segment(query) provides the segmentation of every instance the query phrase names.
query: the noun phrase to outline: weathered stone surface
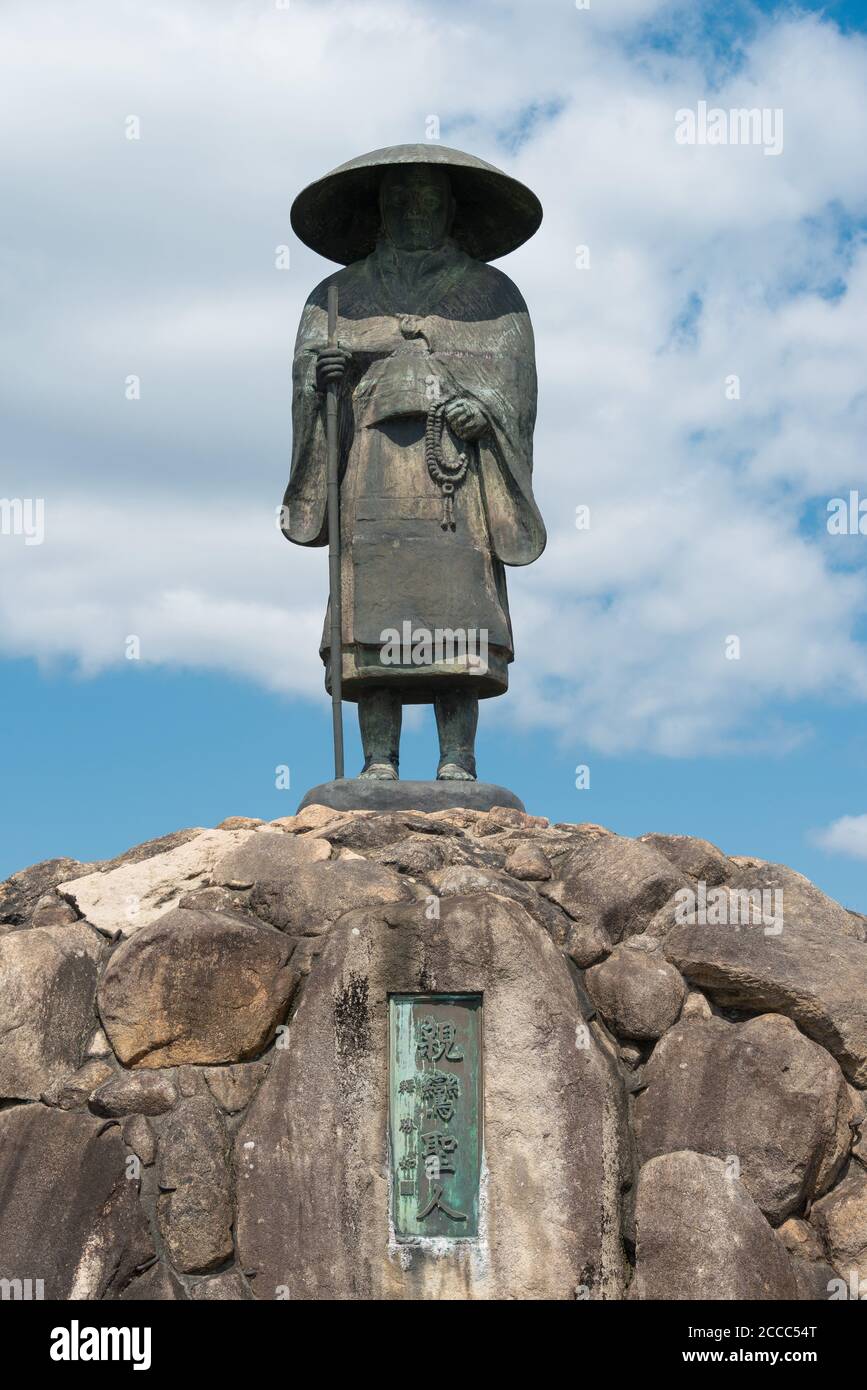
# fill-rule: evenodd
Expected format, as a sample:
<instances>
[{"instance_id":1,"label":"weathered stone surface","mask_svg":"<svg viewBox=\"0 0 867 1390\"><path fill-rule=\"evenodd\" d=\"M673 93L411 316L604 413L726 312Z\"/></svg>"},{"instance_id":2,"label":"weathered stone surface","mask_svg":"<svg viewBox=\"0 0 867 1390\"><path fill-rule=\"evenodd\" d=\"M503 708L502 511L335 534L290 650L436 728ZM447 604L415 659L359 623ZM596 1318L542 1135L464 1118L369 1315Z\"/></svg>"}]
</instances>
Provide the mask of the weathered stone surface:
<instances>
[{"instance_id":1,"label":"weathered stone surface","mask_svg":"<svg viewBox=\"0 0 867 1390\"><path fill-rule=\"evenodd\" d=\"M444 840L465 838L462 833L446 821L420 813L404 812L363 816L351 815L331 823L313 833L313 838L318 839L324 837L333 847L352 849L363 853L380 849L412 835L425 835Z\"/></svg>"},{"instance_id":2,"label":"weathered stone surface","mask_svg":"<svg viewBox=\"0 0 867 1390\"><path fill-rule=\"evenodd\" d=\"M101 1027L97 1027L93 1032L86 1049L86 1056L100 1058L112 1056L112 1050L104 1031Z\"/></svg>"},{"instance_id":3,"label":"weathered stone surface","mask_svg":"<svg viewBox=\"0 0 867 1390\"><path fill-rule=\"evenodd\" d=\"M590 924L604 930L613 942L641 932L655 913L688 879L652 846L611 834L589 834L556 865L557 879L547 886L547 894L577 922Z\"/></svg>"},{"instance_id":4,"label":"weathered stone surface","mask_svg":"<svg viewBox=\"0 0 867 1390\"><path fill-rule=\"evenodd\" d=\"M205 1077L208 1088L218 1104L227 1114L236 1114L247 1106L267 1073L268 1064L264 1062L252 1062L224 1067L210 1067L205 1070Z\"/></svg>"},{"instance_id":5,"label":"weathered stone surface","mask_svg":"<svg viewBox=\"0 0 867 1390\"><path fill-rule=\"evenodd\" d=\"M833 1297L834 1287L841 1282L833 1269L826 1261L807 1261L794 1254L791 1258L799 1293L798 1297L803 1301L817 1301L824 1302Z\"/></svg>"},{"instance_id":6,"label":"weathered stone surface","mask_svg":"<svg viewBox=\"0 0 867 1390\"><path fill-rule=\"evenodd\" d=\"M439 897L467 896L477 894L496 894L520 903L536 922L546 930L554 942L581 967L601 958L610 948L610 941L603 933L575 924L561 908L538 893L535 887L498 869L471 864L449 866L426 874L426 881Z\"/></svg>"},{"instance_id":7,"label":"weathered stone surface","mask_svg":"<svg viewBox=\"0 0 867 1390\"><path fill-rule=\"evenodd\" d=\"M798 1298L799 1290L789 1254L781 1240L770 1227L742 1183L728 1176L724 1162L704 1154L680 1151L653 1158L640 1169L636 1202L636 1271L627 1297L639 1300L781 1300Z\"/></svg>"},{"instance_id":8,"label":"weathered stone surface","mask_svg":"<svg viewBox=\"0 0 867 1390\"><path fill-rule=\"evenodd\" d=\"M211 876L214 884L221 887L248 888L259 881L280 882L291 881L297 864L301 862L318 862L328 860L331 855L331 846L326 839L310 836L290 836L278 830L267 828L258 831L221 858L214 867Z\"/></svg>"},{"instance_id":9,"label":"weathered stone surface","mask_svg":"<svg viewBox=\"0 0 867 1390\"><path fill-rule=\"evenodd\" d=\"M211 1278L193 1283L190 1287L190 1298L196 1301L227 1301L250 1300L253 1296L246 1281L238 1269L231 1269Z\"/></svg>"},{"instance_id":10,"label":"weathered stone surface","mask_svg":"<svg viewBox=\"0 0 867 1390\"><path fill-rule=\"evenodd\" d=\"M221 1264L232 1255L232 1186L229 1166L230 1146L225 1126L213 1103L202 1096L182 1100L161 1135L158 1164L159 1198L157 1207L160 1230L175 1267L182 1272L205 1272Z\"/></svg>"},{"instance_id":11,"label":"weathered stone surface","mask_svg":"<svg viewBox=\"0 0 867 1390\"><path fill-rule=\"evenodd\" d=\"M847 1076L861 1086L867 1085L867 947L850 937L797 921L786 910L785 925L780 935L769 934L760 927L679 924L670 931L665 940L665 953L687 978L709 992L717 1003L755 1010L773 1010L790 1016L806 1034L823 1045L836 1057Z\"/></svg>"},{"instance_id":12,"label":"weathered stone surface","mask_svg":"<svg viewBox=\"0 0 867 1390\"><path fill-rule=\"evenodd\" d=\"M778 1228L778 1235L792 1255L804 1260L812 1262L824 1261L825 1257L824 1247L816 1229L803 1219L789 1218Z\"/></svg>"},{"instance_id":13,"label":"weathered stone surface","mask_svg":"<svg viewBox=\"0 0 867 1390\"><path fill-rule=\"evenodd\" d=\"M113 1068L102 1059L93 1058L88 1060L76 1071L64 1081L54 1083L42 1096L44 1103L63 1109L72 1109L84 1104L95 1089L113 1075Z\"/></svg>"},{"instance_id":14,"label":"weathered stone surface","mask_svg":"<svg viewBox=\"0 0 867 1390\"><path fill-rule=\"evenodd\" d=\"M651 833L639 837L638 843L645 844L661 853L684 874L695 880L704 881L709 888L723 883L735 873L735 865L717 846L704 839L682 835L670 835Z\"/></svg>"},{"instance_id":15,"label":"weathered stone surface","mask_svg":"<svg viewBox=\"0 0 867 1390\"><path fill-rule=\"evenodd\" d=\"M842 1180L825 1196L813 1205L809 1220L817 1229L824 1243L828 1258L839 1276L847 1281L854 1270L862 1289L867 1282L867 1171L858 1162L851 1162Z\"/></svg>"},{"instance_id":16,"label":"weathered stone surface","mask_svg":"<svg viewBox=\"0 0 867 1390\"><path fill-rule=\"evenodd\" d=\"M750 890L780 891L784 920L795 924L804 923L814 927L847 936L863 943L867 938L863 921L828 896L803 875L785 865L760 861L752 861L737 867L728 880L729 887Z\"/></svg>"},{"instance_id":17,"label":"weathered stone surface","mask_svg":"<svg viewBox=\"0 0 867 1390\"><path fill-rule=\"evenodd\" d=\"M689 1150L738 1161L743 1184L770 1221L777 1224L827 1188L839 1172L849 1151L851 1103L841 1069L821 1047L804 1037L787 1017L765 1014L738 1025L719 1018L689 1018L674 1026L657 1045L642 1074L646 1089L636 1098L634 1116L639 1159L642 1163L662 1153Z\"/></svg>"},{"instance_id":18,"label":"weathered stone surface","mask_svg":"<svg viewBox=\"0 0 867 1390\"><path fill-rule=\"evenodd\" d=\"M347 814L334 808L315 804L311 804L297 814L278 818L269 822L270 826L289 833L300 833L321 828L330 822L341 818ZM349 814L370 814L354 812Z\"/></svg>"},{"instance_id":19,"label":"weathered stone surface","mask_svg":"<svg viewBox=\"0 0 867 1390\"><path fill-rule=\"evenodd\" d=\"M230 816L220 822L216 828L222 830L255 829L264 825L264 820L260 818L239 816Z\"/></svg>"},{"instance_id":20,"label":"weathered stone surface","mask_svg":"<svg viewBox=\"0 0 867 1390\"><path fill-rule=\"evenodd\" d=\"M84 1113L66 1112L37 1105L22 1105L0 1112L0 1278L43 1278L45 1300L96 1299L115 1296L125 1286L137 1267L153 1257L155 1253L147 1222L138 1200L138 1184L126 1176L126 1152L117 1126L102 1132L104 1123Z\"/></svg>"},{"instance_id":21,"label":"weathered stone surface","mask_svg":"<svg viewBox=\"0 0 867 1390\"><path fill-rule=\"evenodd\" d=\"M79 920L79 915L73 905L62 898L58 893L53 891L40 898L33 909L29 925L36 927L64 926Z\"/></svg>"},{"instance_id":22,"label":"weathered stone surface","mask_svg":"<svg viewBox=\"0 0 867 1390\"><path fill-rule=\"evenodd\" d=\"M295 1014L283 1049L279 1049L239 1132L236 1149L238 1196L237 1239L241 1268L257 1273L251 1284L258 1299L270 1299L283 1287L291 1298L574 1298L577 1286L588 1285L591 1297L617 1296L622 1275L618 1209L621 1181L623 1095L619 1081L598 1047L579 1043L580 1014L567 965L549 938L518 905L493 896L444 899L439 920L427 919L424 902L351 913L330 932ZM389 992L426 990L484 992L486 1160L483 1238L461 1242L449 1261L422 1246L395 1245L390 1237L386 1067Z\"/></svg>"},{"instance_id":23,"label":"weathered stone surface","mask_svg":"<svg viewBox=\"0 0 867 1390\"><path fill-rule=\"evenodd\" d=\"M130 937L177 905L182 894L209 883L214 866L230 850L240 845L257 831L225 831L216 829L197 832L179 832L184 838L171 837L172 847L138 859L133 852L119 860L116 867L65 880L59 889L96 928L112 936L118 932Z\"/></svg>"},{"instance_id":24,"label":"weathered stone surface","mask_svg":"<svg viewBox=\"0 0 867 1390\"><path fill-rule=\"evenodd\" d=\"M250 889L231 889L220 886L204 886L183 894L178 901L178 907L182 909L221 912L227 912L234 916L248 916L256 921L249 904Z\"/></svg>"},{"instance_id":25,"label":"weathered stone surface","mask_svg":"<svg viewBox=\"0 0 867 1390\"><path fill-rule=\"evenodd\" d=\"M174 1073L180 1095L187 1098L195 1096L203 1096L207 1098L210 1094L205 1078L205 1067L185 1064L178 1067Z\"/></svg>"},{"instance_id":26,"label":"weathered stone surface","mask_svg":"<svg viewBox=\"0 0 867 1390\"><path fill-rule=\"evenodd\" d=\"M0 938L0 1098L36 1099L56 1084L65 1080L83 1062L85 1049L96 1022L94 1003L99 961L105 948L102 939L84 923L14 931Z\"/></svg>"},{"instance_id":27,"label":"weathered stone surface","mask_svg":"<svg viewBox=\"0 0 867 1390\"><path fill-rule=\"evenodd\" d=\"M485 834L496 833L496 827L517 829L523 831L546 830L551 826L547 817L530 815L524 809L512 804L497 804L490 807L487 813L476 822L476 832Z\"/></svg>"},{"instance_id":28,"label":"weathered stone surface","mask_svg":"<svg viewBox=\"0 0 867 1390\"><path fill-rule=\"evenodd\" d=\"M58 858L38 863L17 872L0 885L0 922L16 926L23 926L28 923L38 902L66 879L91 871L95 867L69 858Z\"/></svg>"},{"instance_id":29,"label":"weathered stone surface","mask_svg":"<svg viewBox=\"0 0 867 1390\"><path fill-rule=\"evenodd\" d=\"M680 1014L683 1019L695 1017L709 1018L714 1016L713 1009L707 997L700 990L688 989Z\"/></svg>"},{"instance_id":30,"label":"weathered stone surface","mask_svg":"<svg viewBox=\"0 0 867 1390\"><path fill-rule=\"evenodd\" d=\"M470 857L460 846L454 836L437 838L433 835L416 833L368 853L372 861L399 872L417 876L442 868L449 863L470 861Z\"/></svg>"},{"instance_id":31,"label":"weathered stone surface","mask_svg":"<svg viewBox=\"0 0 867 1390\"><path fill-rule=\"evenodd\" d=\"M121 1125L121 1130L124 1142L139 1158L143 1166L148 1167L155 1162L157 1151L157 1142L150 1124L145 1115L141 1114L136 1114L126 1118Z\"/></svg>"},{"instance_id":32,"label":"weathered stone surface","mask_svg":"<svg viewBox=\"0 0 867 1390\"><path fill-rule=\"evenodd\" d=\"M534 843L525 841L513 848L506 859L505 870L515 878L530 881L542 881L551 879L553 875L550 863L541 847Z\"/></svg>"},{"instance_id":33,"label":"weathered stone surface","mask_svg":"<svg viewBox=\"0 0 867 1390\"><path fill-rule=\"evenodd\" d=\"M176 909L135 934L115 951L102 977L99 990L99 1008L105 1030L120 1060L127 1066L163 1067L179 1063L229 1063L255 1056L272 1040L278 1023L282 1020L298 979L289 964L293 943L276 931L227 914Z\"/></svg>"},{"instance_id":34,"label":"weathered stone surface","mask_svg":"<svg viewBox=\"0 0 867 1390\"><path fill-rule=\"evenodd\" d=\"M131 1282L119 1297L121 1301L183 1301L188 1297L180 1281L171 1269L158 1261Z\"/></svg>"},{"instance_id":35,"label":"weathered stone surface","mask_svg":"<svg viewBox=\"0 0 867 1390\"><path fill-rule=\"evenodd\" d=\"M585 988L607 1026L620 1037L647 1041L659 1037L678 1019L686 990L682 976L664 957L660 950L652 951L622 943L613 950L607 959L587 970L584 979Z\"/></svg>"},{"instance_id":36,"label":"weathered stone surface","mask_svg":"<svg viewBox=\"0 0 867 1390\"><path fill-rule=\"evenodd\" d=\"M363 859L353 860L335 860L319 863L299 863L291 881L283 883L258 883L251 894L251 907L262 920L283 931L300 936L317 935L327 930L335 920L351 909L370 905L406 901L414 896L408 883L393 871Z\"/></svg>"},{"instance_id":37,"label":"weathered stone surface","mask_svg":"<svg viewBox=\"0 0 867 1390\"><path fill-rule=\"evenodd\" d=\"M107 1117L121 1117L134 1114L159 1115L171 1109L177 1100L177 1089L170 1074L129 1071L116 1074L90 1097L90 1108L93 1113Z\"/></svg>"}]
</instances>

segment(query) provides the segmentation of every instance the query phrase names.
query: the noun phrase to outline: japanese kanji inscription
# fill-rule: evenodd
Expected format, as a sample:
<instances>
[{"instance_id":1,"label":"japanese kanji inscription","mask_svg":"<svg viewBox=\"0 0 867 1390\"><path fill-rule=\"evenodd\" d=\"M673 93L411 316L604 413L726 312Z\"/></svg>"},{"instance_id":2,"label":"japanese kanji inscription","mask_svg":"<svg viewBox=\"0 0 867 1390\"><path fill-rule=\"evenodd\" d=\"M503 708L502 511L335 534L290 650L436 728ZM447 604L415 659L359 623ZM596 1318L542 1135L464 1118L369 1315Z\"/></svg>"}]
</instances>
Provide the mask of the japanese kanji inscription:
<instances>
[{"instance_id":1,"label":"japanese kanji inscription","mask_svg":"<svg viewBox=\"0 0 867 1390\"><path fill-rule=\"evenodd\" d=\"M390 1000L389 1111L394 1230L397 1238L435 1237L466 1238L479 1235L479 1190L482 1148L482 997L477 994L391 995Z\"/></svg>"}]
</instances>

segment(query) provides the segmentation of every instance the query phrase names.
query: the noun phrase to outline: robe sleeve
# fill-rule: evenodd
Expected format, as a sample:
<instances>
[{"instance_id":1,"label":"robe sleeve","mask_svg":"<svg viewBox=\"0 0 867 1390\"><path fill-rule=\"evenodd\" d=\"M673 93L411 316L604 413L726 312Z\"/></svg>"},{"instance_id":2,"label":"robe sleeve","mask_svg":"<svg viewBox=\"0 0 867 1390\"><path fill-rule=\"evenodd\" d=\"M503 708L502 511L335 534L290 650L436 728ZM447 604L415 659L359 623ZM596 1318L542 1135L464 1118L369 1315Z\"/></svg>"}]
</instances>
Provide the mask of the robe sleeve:
<instances>
[{"instance_id":1,"label":"robe sleeve","mask_svg":"<svg viewBox=\"0 0 867 1390\"><path fill-rule=\"evenodd\" d=\"M493 552L504 565L519 566L534 562L546 545L546 529L532 493L533 443L537 395L534 341L528 312L520 293L507 277L492 267L485 267L490 295L489 311L478 320L477 348L472 352L442 353L450 377L461 393L477 400L489 421L489 431L479 442L480 479Z\"/></svg>"},{"instance_id":2,"label":"robe sleeve","mask_svg":"<svg viewBox=\"0 0 867 1390\"><path fill-rule=\"evenodd\" d=\"M316 349L327 340L327 314L322 306L329 281L325 281L313 291L304 308L295 345L293 365L292 450L290 476L284 497L280 524L284 535L296 544L318 546L327 545L327 459L324 396L317 391L315 377Z\"/></svg>"}]
</instances>

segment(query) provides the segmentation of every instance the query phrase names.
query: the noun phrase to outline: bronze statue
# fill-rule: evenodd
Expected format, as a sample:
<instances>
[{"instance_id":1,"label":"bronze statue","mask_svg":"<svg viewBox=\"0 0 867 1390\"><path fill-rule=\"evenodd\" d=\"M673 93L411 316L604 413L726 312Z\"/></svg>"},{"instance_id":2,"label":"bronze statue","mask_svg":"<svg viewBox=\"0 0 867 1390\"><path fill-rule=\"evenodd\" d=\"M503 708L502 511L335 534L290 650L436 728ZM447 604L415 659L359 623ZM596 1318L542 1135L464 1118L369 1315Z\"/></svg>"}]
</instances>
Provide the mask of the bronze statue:
<instances>
[{"instance_id":1,"label":"bronze statue","mask_svg":"<svg viewBox=\"0 0 867 1390\"><path fill-rule=\"evenodd\" d=\"M386 148L351 161L302 191L292 207L292 227L307 245L347 267L330 275L311 293L303 311L294 354L292 463L282 516L283 534L298 545L325 546L328 536L324 393L339 382L340 572L343 698L358 703L365 778L397 779L402 704L434 703L440 746L438 780L474 780L478 700L506 692L513 646L503 566L529 564L542 553L547 535L532 493L532 446L537 394L533 336L526 303L510 279L486 262L513 249L535 233L542 210L531 190L481 160L437 144ZM335 284L338 294L337 345L328 345L327 292ZM331 646L327 616L320 650L331 690Z\"/></svg>"}]
</instances>

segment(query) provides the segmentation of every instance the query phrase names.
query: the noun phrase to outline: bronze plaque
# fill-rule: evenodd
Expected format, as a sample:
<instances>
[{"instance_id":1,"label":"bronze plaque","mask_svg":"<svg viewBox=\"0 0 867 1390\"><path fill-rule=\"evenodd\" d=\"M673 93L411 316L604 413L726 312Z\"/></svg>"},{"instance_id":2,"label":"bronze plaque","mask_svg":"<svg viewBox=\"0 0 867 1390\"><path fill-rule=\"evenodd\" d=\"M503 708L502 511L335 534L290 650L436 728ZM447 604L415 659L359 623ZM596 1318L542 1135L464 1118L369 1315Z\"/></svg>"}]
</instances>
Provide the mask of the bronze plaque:
<instances>
[{"instance_id":1,"label":"bronze plaque","mask_svg":"<svg viewBox=\"0 0 867 1390\"><path fill-rule=\"evenodd\" d=\"M390 1140L393 1221L397 1239L428 1237L471 1238L479 1234L479 1195L483 1135L482 996L478 994L403 994L390 996L389 1042Z\"/></svg>"}]
</instances>

